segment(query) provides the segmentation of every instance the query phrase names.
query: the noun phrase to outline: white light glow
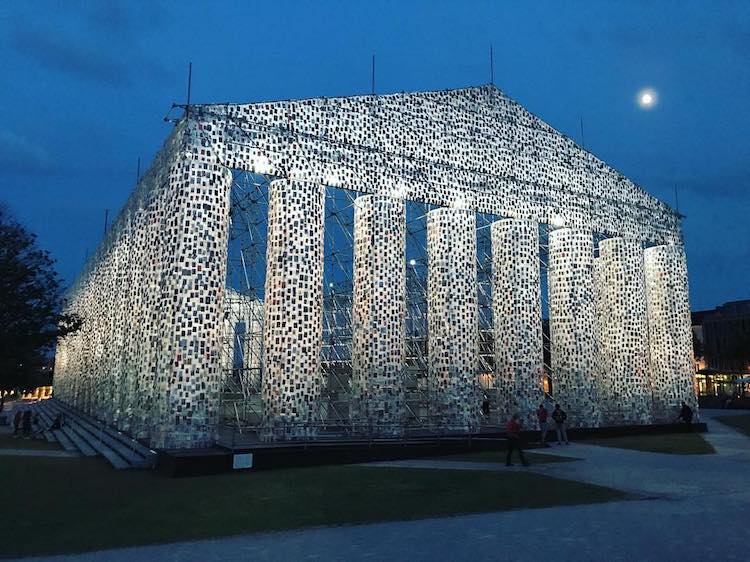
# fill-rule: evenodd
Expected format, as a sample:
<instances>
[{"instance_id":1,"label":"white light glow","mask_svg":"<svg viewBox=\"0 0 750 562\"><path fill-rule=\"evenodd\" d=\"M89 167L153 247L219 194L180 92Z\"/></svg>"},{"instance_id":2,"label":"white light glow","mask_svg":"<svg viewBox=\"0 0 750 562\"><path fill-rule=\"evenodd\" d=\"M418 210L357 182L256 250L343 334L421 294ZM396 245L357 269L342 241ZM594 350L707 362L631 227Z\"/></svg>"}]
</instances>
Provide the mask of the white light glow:
<instances>
[{"instance_id":1,"label":"white light glow","mask_svg":"<svg viewBox=\"0 0 750 562\"><path fill-rule=\"evenodd\" d=\"M390 196L396 198L401 199L405 198L408 192L408 187L404 184L399 183L395 185L391 188Z\"/></svg>"},{"instance_id":2,"label":"white light glow","mask_svg":"<svg viewBox=\"0 0 750 562\"><path fill-rule=\"evenodd\" d=\"M565 222L564 218L559 215L552 215L554 216L550 217L549 223L552 227L556 228L560 228L564 226Z\"/></svg>"},{"instance_id":3,"label":"white light glow","mask_svg":"<svg viewBox=\"0 0 750 562\"><path fill-rule=\"evenodd\" d=\"M657 92L651 88L645 88L638 92L637 97L637 102L640 107L644 109L651 109L657 104L658 98Z\"/></svg>"}]
</instances>

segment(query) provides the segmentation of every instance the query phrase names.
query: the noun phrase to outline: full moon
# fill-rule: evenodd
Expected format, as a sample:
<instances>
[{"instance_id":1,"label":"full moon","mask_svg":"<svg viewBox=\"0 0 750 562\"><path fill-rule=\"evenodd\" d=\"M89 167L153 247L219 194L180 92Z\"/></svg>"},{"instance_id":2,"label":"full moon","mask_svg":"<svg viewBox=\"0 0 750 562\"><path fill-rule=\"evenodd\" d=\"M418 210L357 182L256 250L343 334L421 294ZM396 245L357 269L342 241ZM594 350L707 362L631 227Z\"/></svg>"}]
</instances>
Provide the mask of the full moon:
<instances>
[{"instance_id":1,"label":"full moon","mask_svg":"<svg viewBox=\"0 0 750 562\"><path fill-rule=\"evenodd\" d=\"M655 106L657 102L657 95L656 91L650 88L646 88L637 93L637 102L640 107L644 109L649 109Z\"/></svg>"}]
</instances>

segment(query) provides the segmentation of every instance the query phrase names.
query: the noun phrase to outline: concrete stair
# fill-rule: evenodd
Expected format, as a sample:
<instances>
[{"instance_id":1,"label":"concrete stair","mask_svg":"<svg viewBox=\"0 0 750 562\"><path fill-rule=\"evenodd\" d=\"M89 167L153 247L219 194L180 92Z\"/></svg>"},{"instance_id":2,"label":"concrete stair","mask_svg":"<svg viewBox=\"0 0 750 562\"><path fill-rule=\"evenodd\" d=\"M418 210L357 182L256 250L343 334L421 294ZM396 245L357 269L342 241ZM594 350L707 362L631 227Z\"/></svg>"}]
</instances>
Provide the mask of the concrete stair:
<instances>
[{"instance_id":1,"label":"concrete stair","mask_svg":"<svg viewBox=\"0 0 750 562\"><path fill-rule=\"evenodd\" d=\"M78 452L85 457L103 456L115 469L151 468L155 465L158 454L129 436L53 398L39 402L33 406L44 427L50 427L57 415L63 413L64 425L59 429L44 432L45 438L51 441L57 441L65 450Z\"/></svg>"}]
</instances>

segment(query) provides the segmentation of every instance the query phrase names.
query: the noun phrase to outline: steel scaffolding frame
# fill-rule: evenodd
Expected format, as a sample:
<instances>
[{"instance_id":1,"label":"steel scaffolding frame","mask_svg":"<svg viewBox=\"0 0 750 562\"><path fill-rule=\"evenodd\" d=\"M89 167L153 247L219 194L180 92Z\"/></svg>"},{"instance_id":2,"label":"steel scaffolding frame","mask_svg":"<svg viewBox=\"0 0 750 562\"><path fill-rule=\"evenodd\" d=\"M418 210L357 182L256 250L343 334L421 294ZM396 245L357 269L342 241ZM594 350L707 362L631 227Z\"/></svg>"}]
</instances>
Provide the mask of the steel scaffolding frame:
<instances>
[{"instance_id":1,"label":"steel scaffolding frame","mask_svg":"<svg viewBox=\"0 0 750 562\"><path fill-rule=\"evenodd\" d=\"M268 201L268 185L275 177L242 171L233 171L227 265L227 294L225 310L225 328L222 340L222 422L240 433L255 434L262 423L262 404L260 398L260 382L262 375L262 331ZM331 433L346 434L353 431L349 413L351 370L351 326L354 200L360 193L329 186L326 191L324 250L324 290L322 367L325 383L320 408L324 428ZM433 425L428 415L430 398L427 391L427 345L428 339L426 282L427 276L426 217L433 206L425 203L406 201L406 361L405 380L408 420L411 432L430 431ZM481 402L477 406L484 426L501 424L494 400L494 349L492 295L492 257L490 225L501 217L477 213L477 274L479 317L479 358L478 383L490 402L490 417L481 414ZM546 280L546 248L543 243L540 247L540 264ZM545 334L545 349L549 335ZM542 291L543 303L547 294Z\"/></svg>"}]
</instances>

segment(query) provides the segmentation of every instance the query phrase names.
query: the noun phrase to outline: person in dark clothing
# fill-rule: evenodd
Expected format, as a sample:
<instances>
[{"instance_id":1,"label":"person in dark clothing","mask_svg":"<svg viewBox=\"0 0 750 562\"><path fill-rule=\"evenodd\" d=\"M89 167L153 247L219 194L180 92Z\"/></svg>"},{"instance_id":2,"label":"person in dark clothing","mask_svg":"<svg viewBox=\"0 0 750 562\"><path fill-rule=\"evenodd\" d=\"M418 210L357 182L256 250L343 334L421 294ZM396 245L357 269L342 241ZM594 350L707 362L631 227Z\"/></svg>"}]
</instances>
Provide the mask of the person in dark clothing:
<instances>
[{"instance_id":1,"label":"person in dark clothing","mask_svg":"<svg viewBox=\"0 0 750 562\"><path fill-rule=\"evenodd\" d=\"M13 419L13 435L17 435L18 433L19 428L21 425L22 416L23 416L21 409L17 409Z\"/></svg>"},{"instance_id":2,"label":"person in dark clothing","mask_svg":"<svg viewBox=\"0 0 750 562\"><path fill-rule=\"evenodd\" d=\"M60 411L56 416L48 429L50 431L61 429L64 423L63 416L63 415Z\"/></svg>"},{"instance_id":3,"label":"person in dark clothing","mask_svg":"<svg viewBox=\"0 0 750 562\"><path fill-rule=\"evenodd\" d=\"M682 405L678 419L680 419L685 423L688 428L688 430L692 430L693 411L683 400Z\"/></svg>"},{"instance_id":4,"label":"person in dark clothing","mask_svg":"<svg viewBox=\"0 0 750 562\"><path fill-rule=\"evenodd\" d=\"M566 429L566 423L567 415L565 411L561 408L559 404L555 404L555 408L552 414L552 418L555 424L556 433L559 445L562 445L563 439L566 445L569 445L569 442Z\"/></svg>"},{"instance_id":5,"label":"person in dark clothing","mask_svg":"<svg viewBox=\"0 0 750 562\"><path fill-rule=\"evenodd\" d=\"M548 412L543 403L538 406L537 417L539 425L540 433L540 440L541 444L547 447L549 446L546 442L546 437L548 430Z\"/></svg>"},{"instance_id":6,"label":"person in dark clothing","mask_svg":"<svg viewBox=\"0 0 750 562\"><path fill-rule=\"evenodd\" d=\"M529 466L529 462L525 458L523 453L520 434L521 428L521 424L518 413L512 415L512 417L507 424L506 434L508 441L508 449L506 459L506 466L513 466L511 462L513 450L517 450L523 466Z\"/></svg>"},{"instance_id":7,"label":"person in dark clothing","mask_svg":"<svg viewBox=\"0 0 750 562\"><path fill-rule=\"evenodd\" d=\"M482 407L482 411L483 415L485 418L489 416L490 412L490 402L488 397L485 393L483 396Z\"/></svg>"},{"instance_id":8,"label":"person in dark clothing","mask_svg":"<svg viewBox=\"0 0 750 562\"><path fill-rule=\"evenodd\" d=\"M21 422L22 426L22 430L23 436L27 437L31 434L32 418L32 414L30 409L27 409L23 412Z\"/></svg>"}]
</instances>

